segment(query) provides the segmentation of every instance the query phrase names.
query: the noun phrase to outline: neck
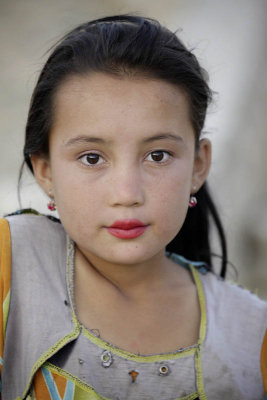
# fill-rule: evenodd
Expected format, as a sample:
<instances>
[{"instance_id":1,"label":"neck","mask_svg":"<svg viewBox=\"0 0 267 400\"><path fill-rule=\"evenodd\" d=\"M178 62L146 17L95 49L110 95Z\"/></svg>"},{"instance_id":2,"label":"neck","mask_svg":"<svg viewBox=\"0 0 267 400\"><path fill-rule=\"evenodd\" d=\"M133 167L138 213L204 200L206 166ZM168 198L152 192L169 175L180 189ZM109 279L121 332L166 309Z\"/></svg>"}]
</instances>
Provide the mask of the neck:
<instances>
[{"instance_id":1,"label":"neck","mask_svg":"<svg viewBox=\"0 0 267 400\"><path fill-rule=\"evenodd\" d=\"M90 282L104 285L104 287L111 287L126 298L138 298L139 296L153 292L164 286L173 285L174 281L177 285L178 275L184 278L185 271L165 256L165 251L163 250L156 254L153 258L138 264L115 264L99 258L92 254L86 254L82 249L76 248L75 257L75 270ZM180 274L176 274L179 270Z\"/></svg>"}]
</instances>

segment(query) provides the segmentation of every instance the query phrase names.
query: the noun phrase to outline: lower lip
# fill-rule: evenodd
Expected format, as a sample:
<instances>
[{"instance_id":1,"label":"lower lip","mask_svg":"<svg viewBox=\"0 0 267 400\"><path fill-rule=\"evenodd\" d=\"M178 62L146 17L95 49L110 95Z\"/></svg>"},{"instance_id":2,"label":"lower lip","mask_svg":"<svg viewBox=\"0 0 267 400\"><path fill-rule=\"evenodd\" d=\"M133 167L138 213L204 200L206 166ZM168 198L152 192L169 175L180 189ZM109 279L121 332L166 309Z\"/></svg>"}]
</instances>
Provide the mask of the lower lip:
<instances>
[{"instance_id":1,"label":"lower lip","mask_svg":"<svg viewBox=\"0 0 267 400\"><path fill-rule=\"evenodd\" d=\"M128 230L116 228L107 228L108 232L112 235L119 238L124 239L131 239L136 238L140 236L144 233L148 226L139 226L141 227L136 227Z\"/></svg>"}]
</instances>

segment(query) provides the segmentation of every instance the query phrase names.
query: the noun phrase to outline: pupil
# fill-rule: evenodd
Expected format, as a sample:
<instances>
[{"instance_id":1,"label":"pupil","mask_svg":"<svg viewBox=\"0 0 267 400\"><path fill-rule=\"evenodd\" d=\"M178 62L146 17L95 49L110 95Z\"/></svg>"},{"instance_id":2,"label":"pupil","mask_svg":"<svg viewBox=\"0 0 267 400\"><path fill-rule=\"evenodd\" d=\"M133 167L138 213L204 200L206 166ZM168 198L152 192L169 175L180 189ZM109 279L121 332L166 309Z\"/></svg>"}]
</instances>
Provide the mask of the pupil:
<instances>
[{"instance_id":1,"label":"pupil","mask_svg":"<svg viewBox=\"0 0 267 400\"><path fill-rule=\"evenodd\" d=\"M161 161L163 158L163 152L157 151L159 152L154 152L152 153L152 157L154 161Z\"/></svg>"},{"instance_id":2,"label":"pupil","mask_svg":"<svg viewBox=\"0 0 267 400\"><path fill-rule=\"evenodd\" d=\"M87 158L87 162L91 164L95 164L97 163L99 159L99 155L95 154L89 154L91 155L87 155L86 160Z\"/></svg>"}]
</instances>

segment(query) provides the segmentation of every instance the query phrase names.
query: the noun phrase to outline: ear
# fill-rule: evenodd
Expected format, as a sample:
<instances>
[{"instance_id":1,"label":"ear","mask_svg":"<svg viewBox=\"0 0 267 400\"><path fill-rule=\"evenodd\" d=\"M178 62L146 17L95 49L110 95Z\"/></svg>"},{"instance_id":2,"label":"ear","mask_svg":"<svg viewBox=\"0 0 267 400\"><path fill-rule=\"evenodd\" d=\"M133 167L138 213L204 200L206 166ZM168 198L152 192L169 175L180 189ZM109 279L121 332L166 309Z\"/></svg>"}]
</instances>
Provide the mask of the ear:
<instances>
[{"instance_id":1,"label":"ear","mask_svg":"<svg viewBox=\"0 0 267 400\"><path fill-rule=\"evenodd\" d=\"M34 155L31 155L31 161L34 173L34 176L39 185L40 185L46 194L50 197L51 197L52 184L51 171L50 162L48 156L36 154L32 154Z\"/></svg>"},{"instance_id":2,"label":"ear","mask_svg":"<svg viewBox=\"0 0 267 400\"><path fill-rule=\"evenodd\" d=\"M192 194L198 191L205 181L209 172L210 167L211 163L211 142L207 139L202 139L199 141L199 145L195 153L195 157L194 164L192 179L192 185L191 192Z\"/></svg>"}]
</instances>

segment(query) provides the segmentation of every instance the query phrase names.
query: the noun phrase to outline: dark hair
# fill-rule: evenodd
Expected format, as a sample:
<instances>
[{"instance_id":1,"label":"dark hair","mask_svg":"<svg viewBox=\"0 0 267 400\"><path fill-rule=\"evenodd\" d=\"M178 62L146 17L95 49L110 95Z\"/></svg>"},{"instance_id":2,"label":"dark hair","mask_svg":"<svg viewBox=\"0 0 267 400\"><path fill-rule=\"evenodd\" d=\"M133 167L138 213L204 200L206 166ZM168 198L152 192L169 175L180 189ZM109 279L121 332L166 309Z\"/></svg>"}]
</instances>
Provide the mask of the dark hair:
<instances>
[{"instance_id":1,"label":"dark hair","mask_svg":"<svg viewBox=\"0 0 267 400\"><path fill-rule=\"evenodd\" d=\"M24 160L33 173L30 157L33 153L49 154L48 140L53 120L53 98L56 91L63 82L72 75L88 74L88 72L102 72L122 77L129 74L140 74L144 76L158 78L183 88L187 95L190 108L190 117L194 129L197 146L204 123L208 105L211 100L212 94L207 83L207 74L201 67L196 58L171 31L161 26L159 22L153 19L130 15L118 15L104 18L85 23L73 30L54 46L53 50L42 70L33 93L26 128L26 134L24 150ZM205 183L196 195L198 199L197 207L189 210L182 229L167 247L167 251L179 253L185 257L193 260L206 262L212 270L211 255L209 237L209 223L211 217L217 228L222 249L222 261L221 276L224 277L226 272L226 246L224 233L220 219Z\"/></svg>"}]
</instances>

